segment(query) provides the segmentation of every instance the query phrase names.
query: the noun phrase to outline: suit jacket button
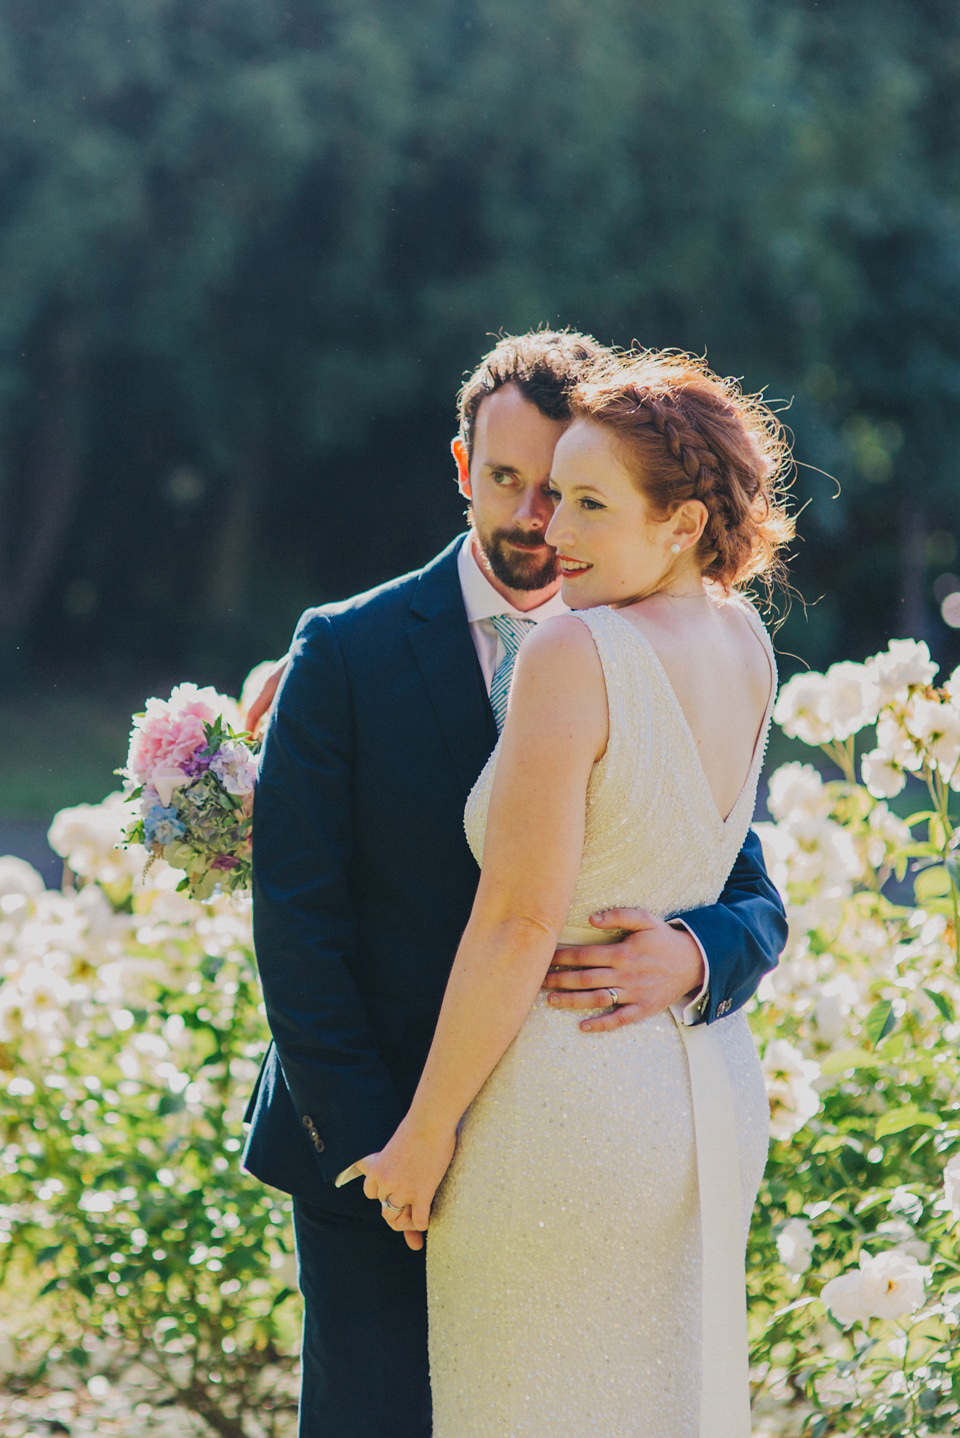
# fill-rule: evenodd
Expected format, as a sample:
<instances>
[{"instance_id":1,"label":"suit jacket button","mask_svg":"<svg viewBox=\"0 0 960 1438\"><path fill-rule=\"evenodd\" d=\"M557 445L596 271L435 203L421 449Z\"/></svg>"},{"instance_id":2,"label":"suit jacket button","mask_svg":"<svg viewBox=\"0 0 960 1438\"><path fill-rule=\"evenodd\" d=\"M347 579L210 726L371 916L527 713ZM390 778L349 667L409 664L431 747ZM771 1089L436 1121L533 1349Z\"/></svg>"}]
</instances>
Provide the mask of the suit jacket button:
<instances>
[{"instance_id":1,"label":"suit jacket button","mask_svg":"<svg viewBox=\"0 0 960 1438\"><path fill-rule=\"evenodd\" d=\"M312 1118L308 1115L304 1115L302 1119L302 1125L309 1130L314 1127Z\"/></svg>"},{"instance_id":2,"label":"suit jacket button","mask_svg":"<svg viewBox=\"0 0 960 1438\"><path fill-rule=\"evenodd\" d=\"M319 1153L323 1152L325 1148L325 1144L318 1134L315 1134L313 1140L314 1146L317 1152Z\"/></svg>"}]
</instances>

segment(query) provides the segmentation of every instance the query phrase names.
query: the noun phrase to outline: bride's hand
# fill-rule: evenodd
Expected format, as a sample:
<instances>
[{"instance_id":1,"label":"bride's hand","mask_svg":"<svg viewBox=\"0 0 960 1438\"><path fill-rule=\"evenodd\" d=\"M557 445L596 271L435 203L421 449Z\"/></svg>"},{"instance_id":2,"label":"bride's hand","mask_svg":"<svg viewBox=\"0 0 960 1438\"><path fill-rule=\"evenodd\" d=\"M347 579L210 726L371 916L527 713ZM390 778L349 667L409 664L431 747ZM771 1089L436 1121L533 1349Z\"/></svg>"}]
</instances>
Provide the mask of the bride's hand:
<instances>
[{"instance_id":1,"label":"bride's hand","mask_svg":"<svg viewBox=\"0 0 960 1438\"><path fill-rule=\"evenodd\" d=\"M405 1119L384 1149L359 1160L353 1167L364 1176L364 1195L381 1203L381 1215L390 1227L403 1233L408 1246L414 1249L422 1249L435 1193L452 1159L456 1141L456 1132L433 1134L415 1131Z\"/></svg>"}]
</instances>

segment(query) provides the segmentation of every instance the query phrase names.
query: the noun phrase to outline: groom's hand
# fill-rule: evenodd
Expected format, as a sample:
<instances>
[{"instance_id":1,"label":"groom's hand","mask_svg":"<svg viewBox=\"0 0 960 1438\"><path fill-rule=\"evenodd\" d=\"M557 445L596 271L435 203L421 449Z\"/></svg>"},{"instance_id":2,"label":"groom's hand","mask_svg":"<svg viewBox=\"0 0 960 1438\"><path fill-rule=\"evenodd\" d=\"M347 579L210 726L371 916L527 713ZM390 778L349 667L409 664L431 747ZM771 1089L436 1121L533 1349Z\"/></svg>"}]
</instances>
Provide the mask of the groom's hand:
<instances>
[{"instance_id":1,"label":"groom's hand","mask_svg":"<svg viewBox=\"0 0 960 1438\"><path fill-rule=\"evenodd\" d=\"M609 1007L608 1013L584 1019L579 1026L585 1031L610 1030L645 1019L699 991L704 982L704 962L699 946L687 930L674 928L642 909L613 909L591 916L591 925L600 929L627 930L625 937L617 943L558 949L544 983L551 1006L575 1009ZM615 991L617 1003L613 1008L610 990Z\"/></svg>"}]
</instances>

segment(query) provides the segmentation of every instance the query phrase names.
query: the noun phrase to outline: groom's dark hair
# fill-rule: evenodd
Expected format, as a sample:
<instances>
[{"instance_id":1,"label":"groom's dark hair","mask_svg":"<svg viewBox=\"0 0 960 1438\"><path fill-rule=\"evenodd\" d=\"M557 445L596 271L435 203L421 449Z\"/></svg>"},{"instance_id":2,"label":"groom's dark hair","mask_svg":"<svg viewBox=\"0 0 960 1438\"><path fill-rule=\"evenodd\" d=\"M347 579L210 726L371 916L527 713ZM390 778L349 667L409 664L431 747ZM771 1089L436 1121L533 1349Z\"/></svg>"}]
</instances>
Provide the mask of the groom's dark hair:
<instances>
[{"instance_id":1,"label":"groom's dark hair","mask_svg":"<svg viewBox=\"0 0 960 1438\"><path fill-rule=\"evenodd\" d=\"M561 421L570 418L570 396L575 386L609 351L592 337L567 329L558 331L539 330L516 336L501 336L494 347L465 380L458 397L460 437L472 458L476 414L483 399L505 385L514 382L525 397L548 418Z\"/></svg>"}]
</instances>

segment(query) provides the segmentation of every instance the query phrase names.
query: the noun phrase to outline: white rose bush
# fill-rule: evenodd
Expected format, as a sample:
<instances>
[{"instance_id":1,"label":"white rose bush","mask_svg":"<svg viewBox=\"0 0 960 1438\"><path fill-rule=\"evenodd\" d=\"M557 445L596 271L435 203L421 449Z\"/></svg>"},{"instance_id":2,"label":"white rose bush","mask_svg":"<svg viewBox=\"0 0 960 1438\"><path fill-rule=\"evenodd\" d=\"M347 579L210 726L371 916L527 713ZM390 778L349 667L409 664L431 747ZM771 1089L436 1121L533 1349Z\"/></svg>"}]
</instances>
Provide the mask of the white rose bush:
<instances>
[{"instance_id":1,"label":"white rose bush","mask_svg":"<svg viewBox=\"0 0 960 1438\"><path fill-rule=\"evenodd\" d=\"M74 879L64 892L47 891L35 871L18 859L0 858L0 1339L5 1390L53 1394L73 1384L80 1393L124 1392L125 1376L134 1371L151 1412L178 1404L187 1430L240 1438L291 1433L299 1314L288 1208L280 1197L241 1172L242 1117L267 1041L252 950L249 895L218 893L202 904L182 891L183 873L135 846L117 847L139 815L137 801L119 796L58 814L49 835ZM135 1406L109 1432L153 1431Z\"/></svg>"},{"instance_id":2,"label":"white rose bush","mask_svg":"<svg viewBox=\"0 0 960 1438\"><path fill-rule=\"evenodd\" d=\"M168 710L148 707L132 740L127 792L56 816L50 842L66 861L69 887L54 893L20 859L0 859L0 1314L0 1362L23 1393L75 1384L90 1394L136 1370L147 1406L178 1405L195 1425L228 1438L278 1438L291 1432L299 1312L287 1206L241 1171L242 1116L267 1040L252 951L246 849L252 750L212 694L182 687ZM785 898L791 930L786 951L750 1009L770 1097L772 1149L749 1240L748 1281L756 1435L809 1438L960 1432L960 956L957 811L960 806L960 669L940 687L926 645L899 639L871 660L798 676L783 687L774 716L787 735L822 751L833 765L787 762L769 778L769 823L759 826L769 870ZM121 1432L149 1431L136 1406ZM187 855L178 823L197 838Z\"/></svg>"},{"instance_id":3,"label":"white rose bush","mask_svg":"<svg viewBox=\"0 0 960 1438\"><path fill-rule=\"evenodd\" d=\"M759 825L768 867L787 904L790 932L786 953L750 1008L771 1102L771 1154L750 1239L748 1265L756 1433L825 1437L898 1433L915 1438L960 1431L960 939L958 931L958 795L960 791L960 670L935 688L936 667L925 644L897 639L865 664L844 663L790 680L778 698L774 718L788 736L821 750L840 771L831 779L810 763L790 762L773 773L769 786L770 823Z\"/></svg>"}]
</instances>

